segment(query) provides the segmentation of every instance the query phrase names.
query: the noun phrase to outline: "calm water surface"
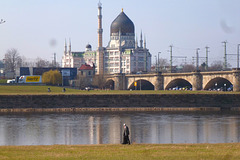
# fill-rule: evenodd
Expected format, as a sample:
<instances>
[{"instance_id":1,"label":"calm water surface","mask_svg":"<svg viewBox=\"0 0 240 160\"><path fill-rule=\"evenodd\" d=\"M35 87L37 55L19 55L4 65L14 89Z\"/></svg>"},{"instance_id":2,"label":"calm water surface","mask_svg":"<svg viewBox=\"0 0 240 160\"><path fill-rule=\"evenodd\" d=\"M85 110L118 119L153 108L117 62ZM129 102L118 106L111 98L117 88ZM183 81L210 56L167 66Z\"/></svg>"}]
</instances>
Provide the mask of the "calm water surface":
<instances>
[{"instance_id":1,"label":"calm water surface","mask_svg":"<svg viewBox=\"0 0 240 160\"><path fill-rule=\"evenodd\" d=\"M130 129L130 138L132 142L137 143L222 143L239 142L240 136L240 114L236 111L232 112L203 112L205 111L197 112L174 112L94 112L72 113L46 113L38 114L34 113L22 114L0 114L0 145L35 145L72 144L118 144L122 142L123 123L126 123Z\"/></svg>"}]
</instances>

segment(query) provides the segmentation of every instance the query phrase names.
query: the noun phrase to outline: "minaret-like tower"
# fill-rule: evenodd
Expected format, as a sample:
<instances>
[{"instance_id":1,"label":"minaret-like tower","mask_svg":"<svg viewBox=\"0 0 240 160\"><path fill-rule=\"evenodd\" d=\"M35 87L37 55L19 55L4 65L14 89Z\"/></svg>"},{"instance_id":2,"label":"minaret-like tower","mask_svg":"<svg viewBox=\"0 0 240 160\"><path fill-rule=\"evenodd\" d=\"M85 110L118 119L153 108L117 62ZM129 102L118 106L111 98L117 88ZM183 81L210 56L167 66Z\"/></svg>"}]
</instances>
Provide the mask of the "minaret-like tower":
<instances>
[{"instance_id":1,"label":"minaret-like tower","mask_svg":"<svg viewBox=\"0 0 240 160\"><path fill-rule=\"evenodd\" d=\"M98 48L102 47L102 35L103 31L102 26L102 5L100 1L99 0L98 7Z\"/></svg>"},{"instance_id":2,"label":"minaret-like tower","mask_svg":"<svg viewBox=\"0 0 240 160\"><path fill-rule=\"evenodd\" d=\"M97 74L102 75L104 74L104 51L102 43L102 35L103 31L102 26L102 5L100 1L99 0L98 7L98 42L97 57Z\"/></svg>"},{"instance_id":3,"label":"minaret-like tower","mask_svg":"<svg viewBox=\"0 0 240 160\"><path fill-rule=\"evenodd\" d=\"M67 47L66 40L65 38L64 51L64 55L67 55Z\"/></svg>"},{"instance_id":4,"label":"minaret-like tower","mask_svg":"<svg viewBox=\"0 0 240 160\"><path fill-rule=\"evenodd\" d=\"M142 32L141 30L140 41L140 48L143 48L143 41L142 36Z\"/></svg>"},{"instance_id":5,"label":"minaret-like tower","mask_svg":"<svg viewBox=\"0 0 240 160\"><path fill-rule=\"evenodd\" d=\"M71 54L71 39L69 39L69 52L68 50L70 56Z\"/></svg>"},{"instance_id":6,"label":"minaret-like tower","mask_svg":"<svg viewBox=\"0 0 240 160\"><path fill-rule=\"evenodd\" d=\"M144 49L146 49L146 36L144 36Z\"/></svg>"}]
</instances>

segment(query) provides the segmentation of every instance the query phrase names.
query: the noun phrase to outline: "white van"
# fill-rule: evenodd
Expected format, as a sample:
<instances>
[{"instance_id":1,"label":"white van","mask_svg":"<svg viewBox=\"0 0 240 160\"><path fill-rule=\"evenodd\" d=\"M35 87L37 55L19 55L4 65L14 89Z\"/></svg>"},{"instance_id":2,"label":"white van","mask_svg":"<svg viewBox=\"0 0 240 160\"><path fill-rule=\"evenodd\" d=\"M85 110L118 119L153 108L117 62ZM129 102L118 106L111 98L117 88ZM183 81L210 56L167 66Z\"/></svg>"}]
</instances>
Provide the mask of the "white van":
<instances>
[{"instance_id":1,"label":"white van","mask_svg":"<svg viewBox=\"0 0 240 160\"><path fill-rule=\"evenodd\" d=\"M15 83L15 79L11 79L13 80L7 80L7 83Z\"/></svg>"}]
</instances>

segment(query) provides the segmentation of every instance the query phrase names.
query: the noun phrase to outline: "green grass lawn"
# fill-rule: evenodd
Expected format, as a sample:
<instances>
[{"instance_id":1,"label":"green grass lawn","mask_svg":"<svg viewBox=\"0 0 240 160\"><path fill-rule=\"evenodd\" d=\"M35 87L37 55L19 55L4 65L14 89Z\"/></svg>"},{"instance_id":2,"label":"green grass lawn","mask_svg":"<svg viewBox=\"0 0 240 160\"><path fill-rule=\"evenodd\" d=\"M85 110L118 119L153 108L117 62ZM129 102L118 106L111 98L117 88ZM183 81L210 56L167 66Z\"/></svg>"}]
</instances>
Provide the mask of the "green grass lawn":
<instances>
[{"instance_id":1,"label":"green grass lawn","mask_svg":"<svg viewBox=\"0 0 240 160\"><path fill-rule=\"evenodd\" d=\"M152 160L156 159L161 160L240 160L240 143L229 143L227 144L144 144L122 145L112 145L108 144L104 145L63 145L41 146L0 146L0 159L3 160L13 159L24 160L30 160L34 159L43 160L47 159L52 160L64 160L83 159L85 160L90 159L105 160L109 159L118 160L118 159L143 160L147 159Z\"/></svg>"},{"instance_id":2,"label":"green grass lawn","mask_svg":"<svg viewBox=\"0 0 240 160\"><path fill-rule=\"evenodd\" d=\"M62 91L62 87L48 86L18 86L12 85L6 86L2 85L1 87L0 85L0 94L3 95L20 94L240 94L240 92L227 92L207 91L162 91L164 90L158 91L150 90L146 91L142 91L136 90L138 91L121 90L123 91L115 90L92 90L88 91L82 90L72 89L66 88L66 92L64 93ZM48 92L48 88L51 88L51 92L50 93Z\"/></svg>"}]
</instances>

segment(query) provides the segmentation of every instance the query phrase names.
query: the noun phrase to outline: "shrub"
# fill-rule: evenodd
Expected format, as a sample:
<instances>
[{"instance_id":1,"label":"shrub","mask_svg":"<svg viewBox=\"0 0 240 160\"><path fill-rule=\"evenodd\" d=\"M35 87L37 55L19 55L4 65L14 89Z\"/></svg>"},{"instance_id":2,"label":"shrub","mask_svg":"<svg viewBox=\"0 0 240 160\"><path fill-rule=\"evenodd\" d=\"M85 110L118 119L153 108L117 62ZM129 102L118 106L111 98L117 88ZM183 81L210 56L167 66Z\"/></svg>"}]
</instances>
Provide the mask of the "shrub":
<instances>
[{"instance_id":1,"label":"shrub","mask_svg":"<svg viewBox=\"0 0 240 160\"><path fill-rule=\"evenodd\" d=\"M45 83L49 85L58 85L62 84L62 78L61 73L57 70L51 70L47 72L45 72L43 73L42 78L43 83Z\"/></svg>"}]
</instances>

